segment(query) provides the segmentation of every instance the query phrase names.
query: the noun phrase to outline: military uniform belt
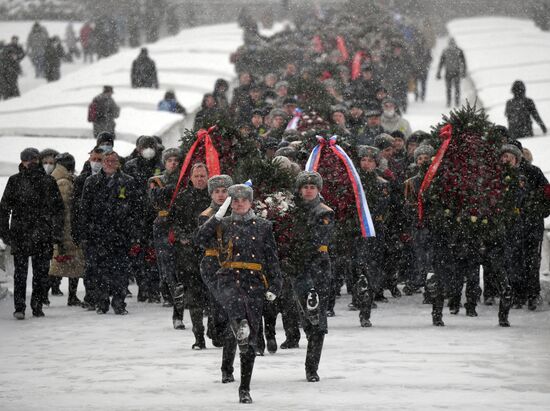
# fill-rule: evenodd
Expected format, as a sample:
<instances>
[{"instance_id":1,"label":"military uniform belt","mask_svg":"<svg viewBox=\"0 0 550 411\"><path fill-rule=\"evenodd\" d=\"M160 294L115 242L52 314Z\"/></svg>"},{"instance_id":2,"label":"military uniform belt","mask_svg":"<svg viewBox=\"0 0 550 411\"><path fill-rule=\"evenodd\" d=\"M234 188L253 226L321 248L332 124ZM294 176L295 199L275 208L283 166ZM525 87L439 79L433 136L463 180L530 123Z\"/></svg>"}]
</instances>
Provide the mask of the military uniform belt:
<instances>
[{"instance_id":1,"label":"military uniform belt","mask_svg":"<svg viewBox=\"0 0 550 411\"><path fill-rule=\"evenodd\" d=\"M219 256L219 252L218 249L217 249L209 248L211 249L206 249L204 255L207 256L213 257L217 257Z\"/></svg>"},{"instance_id":2,"label":"military uniform belt","mask_svg":"<svg viewBox=\"0 0 550 411\"><path fill-rule=\"evenodd\" d=\"M262 264L258 263L240 262L236 262L232 261L228 262L227 261L222 264L223 269L224 268L239 269L257 271L261 271L263 267L262 268Z\"/></svg>"},{"instance_id":3,"label":"military uniform belt","mask_svg":"<svg viewBox=\"0 0 550 411\"><path fill-rule=\"evenodd\" d=\"M328 252L328 246L326 245L322 245L318 247L318 251L321 252Z\"/></svg>"},{"instance_id":4,"label":"military uniform belt","mask_svg":"<svg viewBox=\"0 0 550 411\"><path fill-rule=\"evenodd\" d=\"M158 216L161 217L167 217L169 215L169 211L165 210L161 210L158 212Z\"/></svg>"}]
</instances>

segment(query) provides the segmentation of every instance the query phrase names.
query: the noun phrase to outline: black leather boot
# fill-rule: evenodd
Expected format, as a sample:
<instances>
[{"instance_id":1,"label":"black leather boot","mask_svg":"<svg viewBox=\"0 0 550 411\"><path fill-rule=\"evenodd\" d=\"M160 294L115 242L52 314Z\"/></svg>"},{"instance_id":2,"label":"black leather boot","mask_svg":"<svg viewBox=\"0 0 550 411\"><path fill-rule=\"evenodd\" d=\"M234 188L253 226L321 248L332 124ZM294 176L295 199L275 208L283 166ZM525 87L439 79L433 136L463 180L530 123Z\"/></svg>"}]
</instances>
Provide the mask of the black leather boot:
<instances>
[{"instance_id":1,"label":"black leather boot","mask_svg":"<svg viewBox=\"0 0 550 411\"><path fill-rule=\"evenodd\" d=\"M241 370L241 381L239 389L239 403L252 403L252 399L250 395L250 385L254 364L255 358L255 354L253 349L249 349L245 352L241 352L240 356Z\"/></svg>"},{"instance_id":2,"label":"black leather boot","mask_svg":"<svg viewBox=\"0 0 550 411\"><path fill-rule=\"evenodd\" d=\"M325 333L318 332L310 335L308 339L308 343L306 357L305 365L306 375L306 380L309 382L317 382L321 379L317 373L318 367L320 360L324 339Z\"/></svg>"}]
</instances>

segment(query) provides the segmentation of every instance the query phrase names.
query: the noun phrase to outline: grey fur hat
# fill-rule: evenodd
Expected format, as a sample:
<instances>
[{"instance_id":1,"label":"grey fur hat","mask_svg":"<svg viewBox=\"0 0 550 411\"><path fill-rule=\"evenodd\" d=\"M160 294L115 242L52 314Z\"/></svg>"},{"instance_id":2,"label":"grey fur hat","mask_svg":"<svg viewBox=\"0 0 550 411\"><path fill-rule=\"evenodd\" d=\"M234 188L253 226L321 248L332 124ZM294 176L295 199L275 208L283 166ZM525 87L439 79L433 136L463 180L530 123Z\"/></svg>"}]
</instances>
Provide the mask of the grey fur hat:
<instances>
[{"instance_id":1,"label":"grey fur hat","mask_svg":"<svg viewBox=\"0 0 550 411\"><path fill-rule=\"evenodd\" d=\"M321 176L318 172L306 171L301 171L298 175L296 179L296 189L300 189L303 186L307 184L311 184L316 185L320 192L323 187L323 180Z\"/></svg>"},{"instance_id":2,"label":"grey fur hat","mask_svg":"<svg viewBox=\"0 0 550 411\"><path fill-rule=\"evenodd\" d=\"M435 153L434 149L431 145L425 144L421 144L415 149L413 154L415 163L420 155L424 155L425 154L429 156L430 158L433 157L434 153Z\"/></svg>"},{"instance_id":3,"label":"grey fur hat","mask_svg":"<svg viewBox=\"0 0 550 411\"><path fill-rule=\"evenodd\" d=\"M520 162L523 156L521 151L516 145L510 144L505 144L501 146L500 152L501 156L504 153L509 153L513 154L516 158L518 163Z\"/></svg>"},{"instance_id":4,"label":"grey fur hat","mask_svg":"<svg viewBox=\"0 0 550 411\"><path fill-rule=\"evenodd\" d=\"M209 195L213 195L212 194L216 188L222 187L227 188L231 187L233 184L233 180L230 175L221 174L223 175L218 175L210 178L208 181L208 191Z\"/></svg>"},{"instance_id":5,"label":"grey fur hat","mask_svg":"<svg viewBox=\"0 0 550 411\"><path fill-rule=\"evenodd\" d=\"M243 184L236 184L229 187L228 192L229 196L233 199L237 199L239 198L243 199L247 199L252 202L253 200L253 190L250 186Z\"/></svg>"},{"instance_id":6,"label":"grey fur hat","mask_svg":"<svg viewBox=\"0 0 550 411\"><path fill-rule=\"evenodd\" d=\"M287 87L288 89L289 84L288 82L283 80L284 81L278 81L275 85L275 90L276 90L282 87Z\"/></svg>"},{"instance_id":7,"label":"grey fur hat","mask_svg":"<svg viewBox=\"0 0 550 411\"><path fill-rule=\"evenodd\" d=\"M375 147L379 149L379 150L383 150L387 148L392 146L394 138L390 135L386 133L382 133L375 137L374 142Z\"/></svg>"},{"instance_id":8,"label":"grey fur hat","mask_svg":"<svg viewBox=\"0 0 550 411\"><path fill-rule=\"evenodd\" d=\"M378 165L379 159L378 155L379 157L380 150L377 148L372 146L362 145L360 147L359 145L357 151L359 160L363 158L364 157L368 157L374 159Z\"/></svg>"},{"instance_id":9,"label":"grey fur hat","mask_svg":"<svg viewBox=\"0 0 550 411\"><path fill-rule=\"evenodd\" d=\"M162 161L163 165L170 157L177 157L179 161L180 159L181 161L182 154L179 148L169 148L165 149L162 153Z\"/></svg>"}]
</instances>

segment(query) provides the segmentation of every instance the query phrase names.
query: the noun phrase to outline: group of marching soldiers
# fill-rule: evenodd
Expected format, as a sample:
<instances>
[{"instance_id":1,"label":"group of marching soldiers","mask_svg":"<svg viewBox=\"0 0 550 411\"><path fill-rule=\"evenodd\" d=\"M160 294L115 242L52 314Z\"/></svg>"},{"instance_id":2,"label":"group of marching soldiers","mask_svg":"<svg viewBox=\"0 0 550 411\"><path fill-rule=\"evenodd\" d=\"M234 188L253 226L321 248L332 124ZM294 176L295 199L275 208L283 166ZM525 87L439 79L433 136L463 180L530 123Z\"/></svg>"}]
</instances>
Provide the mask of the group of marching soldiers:
<instances>
[{"instance_id":1,"label":"group of marching soldiers","mask_svg":"<svg viewBox=\"0 0 550 411\"><path fill-rule=\"evenodd\" d=\"M283 279L271 222L256 215L253 209L253 189L247 184L234 184L231 177L223 174L208 178L208 169L204 163L196 163L191 167L188 187L170 203L177 185L177 165L180 160L178 151L168 149L163 154L166 170L161 176L149 179L149 198L157 216L154 222L154 241L161 278L167 282L173 302L173 324L175 329L183 329L184 303L189 309L195 340L192 349L205 349L203 314L208 307L208 333L214 345L222 348L222 383L234 382L233 365L238 345L240 351L241 377L239 396L241 403L251 402L250 385L255 356L263 351L258 350L264 307L275 302L281 294ZM289 256L291 272L284 274L290 278L308 341L306 360L306 379L313 382L320 380L317 371L327 325L327 309L331 278L330 260L328 249L334 223L332 210L321 201L322 178L316 172L301 172L297 178L296 188L298 194L295 220L298 231L294 240L300 243ZM268 350L273 353L278 349L273 337L268 340ZM288 303L296 304L293 297Z\"/></svg>"}]
</instances>

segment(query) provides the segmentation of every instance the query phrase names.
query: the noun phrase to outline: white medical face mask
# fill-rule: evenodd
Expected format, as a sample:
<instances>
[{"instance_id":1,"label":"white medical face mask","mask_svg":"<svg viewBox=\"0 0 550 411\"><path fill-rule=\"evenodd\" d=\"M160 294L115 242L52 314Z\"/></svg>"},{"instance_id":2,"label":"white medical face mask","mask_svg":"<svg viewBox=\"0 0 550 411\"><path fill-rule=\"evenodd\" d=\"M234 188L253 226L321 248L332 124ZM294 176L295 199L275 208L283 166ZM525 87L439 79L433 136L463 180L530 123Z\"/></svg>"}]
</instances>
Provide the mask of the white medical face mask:
<instances>
[{"instance_id":1,"label":"white medical face mask","mask_svg":"<svg viewBox=\"0 0 550 411\"><path fill-rule=\"evenodd\" d=\"M51 164L44 164L43 167L45 171L48 175L52 173L55 167L55 165Z\"/></svg>"},{"instance_id":2,"label":"white medical face mask","mask_svg":"<svg viewBox=\"0 0 550 411\"><path fill-rule=\"evenodd\" d=\"M90 162L91 169L93 174L96 174L100 171L102 167L102 163L100 162Z\"/></svg>"},{"instance_id":3,"label":"white medical face mask","mask_svg":"<svg viewBox=\"0 0 550 411\"><path fill-rule=\"evenodd\" d=\"M385 111L384 109L384 114L385 112L386 116L390 117L394 116L395 112L395 109L386 109Z\"/></svg>"},{"instance_id":4,"label":"white medical face mask","mask_svg":"<svg viewBox=\"0 0 550 411\"><path fill-rule=\"evenodd\" d=\"M154 158L156 153L154 149L152 148L146 148L141 152L142 157L148 160Z\"/></svg>"},{"instance_id":5,"label":"white medical face mask","mask_svg":"<svg viewBox=\"0 0 550 411\"><path fill-rule=\"evenodd\" d=\"M104 153L109 153L113 151L113 146L109 145L102 145L98 147L103 150Z\"/></svg>"}]
</instances>

